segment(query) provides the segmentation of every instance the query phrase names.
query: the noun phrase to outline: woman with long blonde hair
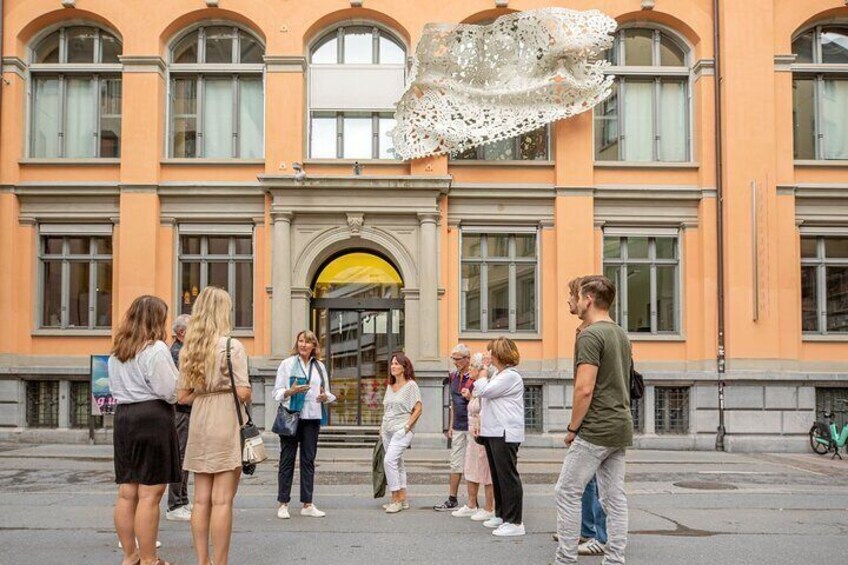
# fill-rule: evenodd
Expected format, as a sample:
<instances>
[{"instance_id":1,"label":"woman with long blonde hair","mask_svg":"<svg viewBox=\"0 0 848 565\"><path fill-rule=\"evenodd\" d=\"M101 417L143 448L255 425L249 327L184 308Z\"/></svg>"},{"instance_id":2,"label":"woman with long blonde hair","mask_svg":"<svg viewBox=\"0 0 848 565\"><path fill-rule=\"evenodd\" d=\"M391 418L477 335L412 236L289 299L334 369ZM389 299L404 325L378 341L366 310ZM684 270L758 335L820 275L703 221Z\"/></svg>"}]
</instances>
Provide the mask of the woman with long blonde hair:
<instances>
[{"instance_id":1,"label":"woman with long blonde hair","mask_svg":"<svg viewBox=\"0 0 848 565\"><path fill-rule=\"evenodd\" d=\"M248 375L247 355L242 343L230 337L232 301L228 293L220 288L206 287L199 295L193 308L180 358L179 403L193 405L183 469L195 473L195 497L191 520L195 551L200 565L227 565L232 528L233 501L238 487L242 464L240 432L228 365L228 355L232 363L232 374L238 398L247 405L251 400L251 390ZM209 550L210 532L215 559L210 560Z\"/></svg>"},{"instance_id":2,"label":"woman with long blonde hair","mask_svg":"<svg viewBox=\"0 0 848 565\"><path fill-rule=\"evenodd\" d=\"M176 399L177 370L164 340L167 336L166 323L168 307L160 298L145 295L134 299L116 333L108 367L110 391L117 402L113 437L115 474L119 489L114 516L117 533L124 553L122 565L168 564L156 556L156 543L160 514L159 504L167 484L180 481L179 450L173 405Z\"/></svg>"}]
</instances>

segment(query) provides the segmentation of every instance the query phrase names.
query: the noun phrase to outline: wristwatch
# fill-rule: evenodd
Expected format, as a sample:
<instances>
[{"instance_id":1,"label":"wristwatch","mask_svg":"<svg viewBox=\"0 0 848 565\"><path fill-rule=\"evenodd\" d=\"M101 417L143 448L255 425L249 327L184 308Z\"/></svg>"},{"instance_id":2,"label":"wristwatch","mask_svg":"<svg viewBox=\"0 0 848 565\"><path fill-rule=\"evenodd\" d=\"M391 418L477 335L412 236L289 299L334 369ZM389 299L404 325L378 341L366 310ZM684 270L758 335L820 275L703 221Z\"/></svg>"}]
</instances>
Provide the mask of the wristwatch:
<instances>
[{"instance_id":1,"label":"wristwatch","mask_svg":"<svg viewBox=\"0 0 848 565\"><path fill-rule=\"evenodd\" d=\"M578 434L579 432L580 428L579 426L576 430L572 430L570 427L570 425L567 426L567 430L569 433Z\"/></svg>"}]
</instances>

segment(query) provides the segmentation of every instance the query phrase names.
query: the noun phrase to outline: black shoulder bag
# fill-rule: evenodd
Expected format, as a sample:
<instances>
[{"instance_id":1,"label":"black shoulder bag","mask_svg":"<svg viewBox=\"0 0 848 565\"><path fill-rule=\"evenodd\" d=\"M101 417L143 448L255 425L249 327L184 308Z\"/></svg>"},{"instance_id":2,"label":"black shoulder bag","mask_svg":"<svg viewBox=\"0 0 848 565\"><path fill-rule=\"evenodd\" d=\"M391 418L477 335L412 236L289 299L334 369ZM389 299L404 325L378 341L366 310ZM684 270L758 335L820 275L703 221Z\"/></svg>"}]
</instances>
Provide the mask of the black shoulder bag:
<instances>
[{"instance_id":1,"label":"black shoulder bag","mask_svg":"<svg viewBox=\"0 0 848 565\"><path fill-rule=\"evenodd\" d=\"M226 352L227 363L239 426L241 449L242 470L245 475L253 475L257 464L267 459L267 453L259 430L253 423L249 408L245 403L244 407L249 421L244 424L240 408L241 404L236 392L231 354L231 337L227 337Z\"/></svg>"}]
</instances>

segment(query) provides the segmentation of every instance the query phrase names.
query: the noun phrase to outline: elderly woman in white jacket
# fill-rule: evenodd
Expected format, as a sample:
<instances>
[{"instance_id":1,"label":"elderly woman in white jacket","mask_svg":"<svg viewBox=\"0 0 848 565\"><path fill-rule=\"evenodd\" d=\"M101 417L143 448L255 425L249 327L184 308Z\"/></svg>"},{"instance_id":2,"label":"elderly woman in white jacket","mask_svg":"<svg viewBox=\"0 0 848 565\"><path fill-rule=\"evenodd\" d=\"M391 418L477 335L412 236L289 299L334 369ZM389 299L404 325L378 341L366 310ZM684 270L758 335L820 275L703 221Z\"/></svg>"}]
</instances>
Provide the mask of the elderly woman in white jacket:
<instances>
[{"instance_id":1,"label":"elderly woman in white jacket","mask_svg":"<svg viewBox=\"0 0 848 565\"><path fill-rule=\"evenodd\" d=\"M488 347L492 363L498 371L490 378L483 377L475 381L472 394L481 399L481 422L479 436L484 443L492 477L495 501L495 516L483 523L486 527L495 528L493 535L502 537L521 536L526 534L522 519L523 489L520 476L517 469L517 455L520 444L524 441L524 378L513 368L520 362L520 355L514 341L503 337L491 342Z\"/></svg>"},{"instance_id":2,"label":"elderly woman in white jacket","mask_svg":"<svg viewBox=\"0 0 848 565\"><path fill-rule=\"evenodd\" d=\"M320 426L327 421L325 404L334 402L337 398L330 392L325 365L319 360L320 352L318 339L313 332L305 330L298 333L292 355L283 361L278 369L272 396L290 411L299 412L299 421L296 435L292 437L280 436L281 448L278 476L278 519L290 519L288 507L293 479L295 460L299 447L300 453L300 499L303 505L301 516L320 518L327 514L313 505L314 469Z\"/></svg>"}]
</instances>

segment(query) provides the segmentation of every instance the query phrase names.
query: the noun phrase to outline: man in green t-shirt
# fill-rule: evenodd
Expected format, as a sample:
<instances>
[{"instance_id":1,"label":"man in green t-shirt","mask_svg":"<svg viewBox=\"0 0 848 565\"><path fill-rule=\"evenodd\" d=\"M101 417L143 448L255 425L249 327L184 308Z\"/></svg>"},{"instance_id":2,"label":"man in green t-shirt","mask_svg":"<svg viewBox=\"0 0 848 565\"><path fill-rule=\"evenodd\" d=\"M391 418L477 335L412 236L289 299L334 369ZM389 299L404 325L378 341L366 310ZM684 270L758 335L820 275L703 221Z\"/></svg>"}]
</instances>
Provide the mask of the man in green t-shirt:
<instances>
[{"instance_id":1,"label":"man in green t-shirt","mask_svg":"<svg viewBox=\"0 0 848 565\"><path fill-rule=\"evenodd\" d=\"M565 443L568 448L556 489L558 547L556 554L556 564L576 564L581 520L581 498L587 484L596 474L601 501L607 516L608 540L603 565L623 564L628 522L627 503L624 488L626 447L632 445L633 424L630 409L629 381L631 350L627 334L608 314L615 297L615 287L607 277L594 275L581 278L577 314L586 326L578 335L575 350L575 370L572 414Z\"/></svg>"}]
</instances>

